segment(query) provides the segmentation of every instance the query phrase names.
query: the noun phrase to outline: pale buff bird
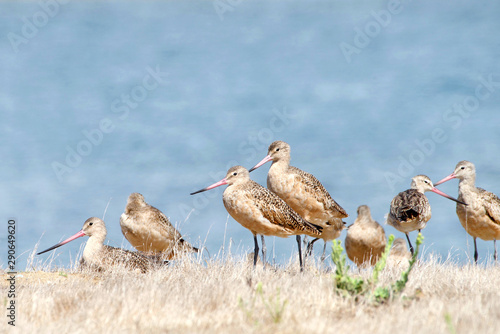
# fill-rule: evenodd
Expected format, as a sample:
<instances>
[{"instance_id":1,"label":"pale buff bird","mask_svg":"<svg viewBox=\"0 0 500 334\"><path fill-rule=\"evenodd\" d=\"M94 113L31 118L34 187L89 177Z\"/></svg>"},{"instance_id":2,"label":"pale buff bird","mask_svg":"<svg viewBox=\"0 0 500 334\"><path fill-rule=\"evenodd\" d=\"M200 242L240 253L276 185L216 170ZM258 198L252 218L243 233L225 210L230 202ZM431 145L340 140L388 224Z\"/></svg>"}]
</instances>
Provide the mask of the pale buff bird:
<instances>
[{"instance_id":1,"label":"pale buff bird","mask_svg":"<svg viewBox=\"0 0 500 334\"><path fill-rule=\"evenodd\" d=\"M346 252L350 260L351 260L358 266L376 265L375 264L384 251L387 242L384 230L381 225L372 218L370 208L366 205L360 205L357 210L358 216L353 225L348 227L347 234L345 241Z\"/></svg>"},{"instance_id":2,"label":"pale buff bird","mask_svg":"<svg viewBox=\"0 0 500 334\"><path fill-rule=\"evenodd\" d=\"M85 221L82 229L77 233L71 237L41 252L36 254L39 255L59 247L71 241L84 236L90 236L84 249L82 257L80 261L81 265L84 265L100 271L109 269L113 267L121 266L130 269L145 272L154 266L165 262L153 257L148 257L139 253L109 246L104 244L107 233L104 221L95 217L91 217Z\"/></svg>"},{"instance_id":3,"label":"pale buff bird","mask_svg":"<svg viewBox=\"0 0 500 334\"><path fill-rule=\"evenodd\" d=\"M412 256L411 252L408 250L405 239L400 238L396 238L394 241L387 259L387 265L390 267L399 267L403 268L407 267Z\"/></svg>"},{"instance_id":4,"label":"pale buff bird","mask_svg":"<svg viewBox=\"0 0 500 334\"><path fill-rule=\"evenodd\" d=\"M248 170L241 166L234 166L229 169L225 178L216 183L198 191L191 193L192 195L224 185L228 185L223 194L223 202L226 209L233 218L244 227L250 230L254 237L254 266L256 265L259 251L257 238L257 234L269 236L276 236L284 238L292 235L296 235L299 252L299 259L301 271L303 268L300 235L305 234L317 236L321 233L321 227L310 223L305 220L288 206L282 199L272 192L250 179Z\"/></svg>"},{"instance_id":5,"label":"pale buff bird","mask_svg":"<svg viewBox=\"0 0 500 334\"><path fill-rule=\"evenodd\" d=\"M311 174L290 165L290 146L286 142L280 141L275 141L269 147L267 156L249 171L255 170L269 161L273 161L267 176L267 183L268 189L275 193L281 198L295 211L306 220L323 228L321 235L312 241L308 247L312 249L312 244L320 238L324 240L324 246L321 260L325 260L326 241L338 238L345 225L341 218L349 217L345 211L330 195L321 183Z\"/></svg>"},{"instance_id":6,"label":"pale buff bird","mask_svg":"<svg viewBox=\"0 0 500 334\"><path fill-rule=\"evenodd\" d=\"M190 245L175 228L161 211L145 202L144 196L138 193L133 193L129 196L126 208L120 218L120 224L122 232L125 237L132 245L136 249L147 254L156 254L167 260L171 260L190 252L198 252L198 249Z\"/></svg>"},{"instance_id":7,"label":"pale buff bird","mask_svg":"<svg viewBox=\"0 0 500 334\"><path fill-rule=\"evenodd\" d=\"M476 263L478 259L478 254L476 242L476 238L494 241L494 259L497 260L496 240L500 238L500 199L496 195L481 188L476 188L475 183L476 173L474 164L468 161L460 161L457 165L453 173L437 183L436 185L443 183L454 178L459 178L459 194L458 199L468 205L464 205L459 202L456 207L456 211L459 219L465 230L473 237L474 243L474 257Z\"/></svg>"},{"instance_id":8,"label":"pale buff bird","mask_svg":"<svg viewBox=\"0 0 500 334\"><path fill-rule=\"evenodd\" d=\"M464 203L446 194L435 188L430 178L424 175L418 175L412 178L411 188L396 195L392 201L387 219L387 224L391 225L401 232L405 233L412 255L414 250L409 238L408 233L416 230L420 231L424 228L431 217L431 208L428 200L424 193L428 191L434 192L442 196L459 203Z\"/></svg>"}]
</instances>

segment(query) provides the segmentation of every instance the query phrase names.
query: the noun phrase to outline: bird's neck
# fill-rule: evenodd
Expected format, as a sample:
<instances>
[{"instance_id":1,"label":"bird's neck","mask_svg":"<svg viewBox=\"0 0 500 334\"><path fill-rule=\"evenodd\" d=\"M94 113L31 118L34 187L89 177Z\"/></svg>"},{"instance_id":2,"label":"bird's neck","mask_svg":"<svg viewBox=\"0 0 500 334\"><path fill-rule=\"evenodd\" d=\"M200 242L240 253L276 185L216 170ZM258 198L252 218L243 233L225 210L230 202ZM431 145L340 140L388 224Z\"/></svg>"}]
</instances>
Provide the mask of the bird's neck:
<instances>
[{"instance_id":1,"label":"bird's neck","mask_svg":"<svg viewBox=\"0 0 500 334\"><path fill-rule=\"evenodd\" d=\"M129 214L134 211L138 211L142 209L145 206L141 204L136 202L132 202L134 203L130 203L127 205L125 210L127 214Z\"/></svg>"},{"instance_id":2,"label":"bird's neck","mask_svg":"<svg viewBox=\"0 0 500 334\"><path fill-rule=\"evenodd\" d=\"M426 194L425 193L426 190L422 187L416 186L412 186L411 190L412 189L413 189L417 191L422 194Z\"/></svg>"},{"instance_id":3,"label":"bird's neck","mask_svg":"<svg viewBox=\"0 0 500 334\"><path fill-rule=\"evenodd\" d=\"M360 223L363 225L369 225L373 223L373 218L372 220L371 216L367 217L369 216L365 216L360 218Z\"/></svg>"},{"instance_id":4,"label":"bird's neck","mask_svg":"<svg viewBox=\"0 0 500 334\"><path fill-rule=\"evenodd\" d=\"M92 258L93 260L98 252L99 253L103 247L104 242L106 235L93 235L88 240L83 253L83 258L87 261L92 262Z\"/></svg>"},{"instance_id":5,"label":"bird's neck","mask_svg":"<svg viewBox=\"0 0 500 334\"><path fill-rule=\"evenodd\" d=\"M475 176L471 176L460 180L459 185L459 192L463 193L471 190L475 190L476 189L475 184Z\"/></svg>"},{"instance_id":6,"label":"bird's neck","mask_svg":"<svg viewBox=\"0 0 500 334\"><path fill-rule=\"evenodd\" d=\"M275 172L279 172L281 173L287 170L289 166L290 162L290 159L281 159L277 161L273 161L273 162L270 169L274 170L272 171Z\"/></svg>"}]
</instances>

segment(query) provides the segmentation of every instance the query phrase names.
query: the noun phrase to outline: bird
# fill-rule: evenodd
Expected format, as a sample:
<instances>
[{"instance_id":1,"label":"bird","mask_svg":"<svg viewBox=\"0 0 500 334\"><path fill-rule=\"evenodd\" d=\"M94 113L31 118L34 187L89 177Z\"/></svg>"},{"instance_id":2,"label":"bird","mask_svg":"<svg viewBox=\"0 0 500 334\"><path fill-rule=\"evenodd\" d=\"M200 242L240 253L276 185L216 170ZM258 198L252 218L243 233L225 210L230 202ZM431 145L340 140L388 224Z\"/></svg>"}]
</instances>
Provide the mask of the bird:
<instances>
[{"instance_id":1,"label":"bird","mask_svg":"<svg viewBox=\"0 0 500 334\"><path fill-rule=\"evenodd\" d=\"M317 178L313 175L293 166L290 166L290 155L291 149L289 144L283 141L275 141L268 147L268 155L252 168L249 170L251 172L269 161L273 161L267 176L267 185L268 189L275 193L281 198L295 211L306 220L323 228L321 235L312 240L308 246L308 250L312 250L313 244L320 238L324 240L324 245L321 260L325 260L326 241L338 238L345 225L342 219L348 217L346 211L335 201Z\"/></svg>"},{"instance_id":2,"label":"bird","mask_svg":"<svg viewBox=\"0 0 500 334\"><path fill-rule=\"evenodd\" d=\"M384 230L382 226L372 218L370 208L366 205L360 205L357 210L358 216L354 223L348 227L345 243L346 252L350 260L352 260L358 266L365 266L369 265L374 266L384 251L387 242Z\"/></svg>"},{"instance_id":3,"label":"bird","mask_svg":"<svg viewBox=\"0 0 500 334\"><path fill-rule=\"evenodd\" d=\"M109 246L103 244L107 234L106 227L104 221L96 217L91 217L85 221L81 230L69 238L37 254L37 256L57 248L76 239L87 235L89 238L84 249L80 264L100 271L104 271L114 267L121 266L131 270L138 270L144 273L151 269L155 265L163 263L167 263L153 257L148 257L139 253Z\"/></svg>"},{"instance_id":4,"label":"bird","mask_svg":"<svg viewBox=\"0 0 500 334\"><path fill-rule=\"evenodd\" d=\"M446 194L435 188L430 178L424 175L418 175L412 178L411 188L400 193L393 198L390 207L390 211L387 218L387 224L391 225L401 232L405 233L412 255L414 252L408 233L416 230L420 231L424 228L431 217L431 208L428 200L424 193L428 191L431 191L456 202L466 204Z\"/></svg>"},{"instance_id":5,"label":"bird","mask_svg":"<svg viewBox=\"0 0 500 334\"><path fill-rule=\"evenodd\" d=\"M131 244L136 249L147 254L156 254L167 260L171 260L190 252L199 252L198 248L191 246L181 235L170 222L168 218L158 209L146 203L143 195L139 193L132 193L129 197L124 212L120 218L120 224L122 232L125 237Z\"/></svg>"},{"instance_id":6,"label":"bird","mask_svg":"<svg viewBox=\"0 0 500 334\"><path fill-rule=\"evenodd\" d=\"M387 260L387 265L391 267L406 267L409 263L410 258L411 260L412 255L410 251L408 251L405 240L401 238L396 238L394 241L389 253Z\"/></svg>"},{"instance_id":7,"label":"bird","mask_svg":"<svg viewBox=\"0 0 500 334\"><path fill-rule=\"evenodd\" d=\"M500 200L498 196L481 188L475 186L476 173L475 166L472 162L463 160L457 164L453 173L436 183L438 185L455 178L459 179L459 192L458 199L468 204L465 205L458 203L456 207L456 213L464 229L473 237L474 243L474 259L477 264L478 258L478 254L476 240L478 237L486 241L494 240L494 259L497 260L496 240L500 239Z\"/></svg>"},{"instance_id":8,"label":"bird","mask_svg":"<svg viewBox=\"0 0 500 334\"><path fill-rule=\"evenodd\" d=\"M300 237L301 234L306 234L312 236L319 236L321 232L322 228L305 220L281 199L275 194L254 181L250 179L249 171L241 165L230 167L225 178L203 189L191 193L191 195L197 194L223 185L228 185L223 194L223 204L230 215L240 224L251 231L254 237L254 267L256 266L259 250L257 235L274 236L285 238L292 235L296 235L299 252L299 260L301 272L303 267Z\"/></svg>"}]
</instances>

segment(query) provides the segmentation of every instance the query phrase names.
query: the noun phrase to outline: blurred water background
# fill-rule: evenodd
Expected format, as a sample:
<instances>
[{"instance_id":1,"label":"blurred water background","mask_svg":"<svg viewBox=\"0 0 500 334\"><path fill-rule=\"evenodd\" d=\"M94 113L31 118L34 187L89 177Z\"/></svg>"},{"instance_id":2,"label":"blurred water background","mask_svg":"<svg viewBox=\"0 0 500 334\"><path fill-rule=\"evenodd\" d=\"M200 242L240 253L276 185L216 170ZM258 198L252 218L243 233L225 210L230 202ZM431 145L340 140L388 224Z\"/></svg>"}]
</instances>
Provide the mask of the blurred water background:
<instances>
[{"instance_id":1,"label":"blurred water background","mask_svg":"<svg viewBox=\"0 0 500 334\"><path fill-rule=\"evenodd\" d=\"M426 174L435 182L451 173L458 161L466 159L476 163L478 186L499 194L500 106L500 3L485 1L354 1L44 1L4 1L0 3L0 80L1 146L0 181L1 243L6 245L7 219L15 217L18 269L24 269L28 255L39 242L40 251L77 232L88 217L105 215L109 244L132 249L120 232L119 219L130 192L141 192L149 203L162 210L193 244L204 244L214 255L224 243L237 255L253 249L252 234L229 217L221 201L223 187L193 197L188 194L221 179L230 166L238 164L250 168L266 155L268 144L279 138L292 146L292 164L315 175L350 215L346 222L353 223L358 205L369 204L374 218L382 224L393 196L409 187L413 175ZM433 215L424 232L426 251L464 264L472 254L472 243L455 215L455 203L428 192ZM287 261L296 250L295 239L268 238L268 254L278 262ZM68 266L84 239L59 248L54 264ZM478 241L480 260L491 259L494 242ZM252 173L252 178L265 186L269 164ZM457 197L457 181L450 181L439 188ZM0 265L6 267L7 245L0 248ZM386 233L405 236L385 224Z\"/></svg>"}]
</instances>

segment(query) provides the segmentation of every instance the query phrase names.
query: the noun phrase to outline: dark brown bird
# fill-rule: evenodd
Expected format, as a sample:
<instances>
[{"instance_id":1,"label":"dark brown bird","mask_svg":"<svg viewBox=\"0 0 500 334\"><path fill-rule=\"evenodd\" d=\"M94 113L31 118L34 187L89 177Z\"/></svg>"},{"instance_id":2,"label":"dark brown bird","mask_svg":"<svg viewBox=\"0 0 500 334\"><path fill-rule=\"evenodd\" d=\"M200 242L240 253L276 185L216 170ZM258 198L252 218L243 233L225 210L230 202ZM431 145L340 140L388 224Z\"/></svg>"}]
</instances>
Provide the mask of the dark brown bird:
<instances>
[{"instance_id":1,"label":"dark brown bird","mask_svg":"<svg viewBox=\"0 0 500 334\"><path fill-rule=\"evenodd\" d=\"M459 194L458 199L463 202L468 203L465 205L458 203L456 207L456 211L463 228L474 238L474 258L476 263L478 259L478 255L476 241L477 237L484 240L494 240L494 259L497 260L496 240L500 238L500 200L496 195L481 188L476 188L475 183L476 173L474 164L468 161L462 161L457 164L454 172L436 184L438 185L454 178L459 178Z\"/></svg>"},{"instance_id":2,"label":"dark brown bird","mask_svg":"<svg viewBox=\"0 0 500 334\"><path fill-rule=\"evenodd\" d=\"M138 250L147 254L156 254L167 260L174 259L189 252L198 252L198 249L192 246L186 241L182 237L169 220L161 211L145 202L143 195L136 193L132 193L129 197L124 213L120 216L120 224L122 232L126 239Z\"/></svg>"},{"instance_id":3,"label":"dark brown bird","mask_svg":"<svg viewBox=\"0 0 500 334\"><path fill-rule=\"evenodd\" d=\"M411 189L401 192L392 200L389 214L386 223L391 225L401 232L405 233L410 249L412 255L414 250L409 238L408 233L416 230L420 231L424 228L431 217L431 208L428 200L424 193L427 191L431 191L456 202L463 203L458 200L442 192L434 187L430 178L424 175L416 175L412 180Z\"/></svg>"},{"instance_id":4,"label":"dark brown bird","mask_svg":"<svg viewBox=\"0 0 500 334\"><path fill-rule=\"evenodd\" d=\"M387 242L384 230L381 225L372 218L370 208L366 205L360 205L357 210L358 216L353 225L348 227L345 243L347 256L358 266L376 265L375 264L384 251Z\"/></svg>"},{"instance_id":5,"label":"dark brown bird","mask_svg":"<svg viewBox=\"0 0 500 334\"><path fill-rule=\"evenodd\" d=\"M59 247L71 241L84 236L90 236L84 249L82 257L80 261L81 265L89 266L100 271L109 269L116 266L122 266L132 270L139 270L144 273L150 269L156 264L164 263L157 259L148 257L138 253L105 245L104 243L107 233L104 221L95 217L91 217L85 221L82 230L71 237L41 252L36 254L39 255Z\"/></svg>"},{"instance_id":6,"label":"dark brown bird","mask_svg":"<svg viewBox=\"0 0 500 334\"><path fill-rule=\"evenodd\" d=\"M268 189L275 193L281 198L295 211L306 220L323 228L321 235L310 243L307 249L311 249L314 242L320 238L324 240L323 256L320 259L325 260L326 241L338 238L345 225L341 219L349 216L344 209L335 201L317 178L311 174L290 165L290 146L286 142L280 141L275 141L269 147L267 156L250 170L250 172L258 168L267 162L272 161L267 178L267 185Z\"/></svg>"},{"instance_id":7,"label":"dark brown bird","mask_svg":"<svg viewBox=\"0 0 500 334\"><path fill-rule=\"evenodd\" d=\"M300 238L300 234L306 234L312 236L319 236L321 232L321 227L310 223L305 220L288 206L282 199L272 192L251 180L247 169L241 166L234 166L229 169L224 179L210 186L190 194L192 195L224 185L228 185L223 194L223 202L226 209L233 218L244 227L250 230L254 236L254 266L256 265L259 249L257 239L257 234L268 236L276 236L284 238L296 234L299 251L299 258L301 270L303 269Z\"/></svg>"}]
</instances>

